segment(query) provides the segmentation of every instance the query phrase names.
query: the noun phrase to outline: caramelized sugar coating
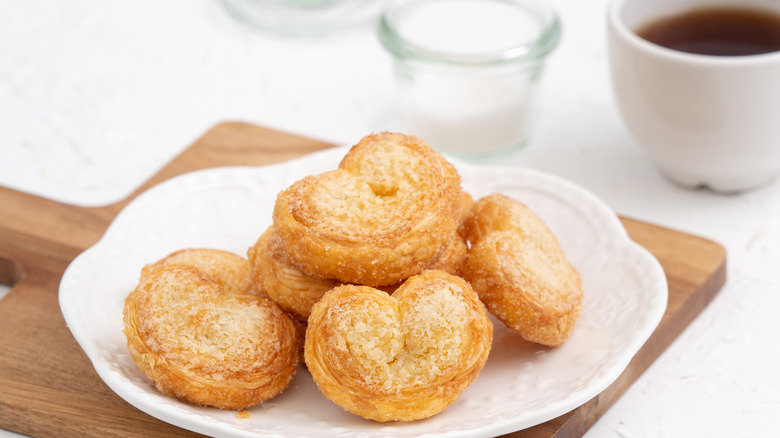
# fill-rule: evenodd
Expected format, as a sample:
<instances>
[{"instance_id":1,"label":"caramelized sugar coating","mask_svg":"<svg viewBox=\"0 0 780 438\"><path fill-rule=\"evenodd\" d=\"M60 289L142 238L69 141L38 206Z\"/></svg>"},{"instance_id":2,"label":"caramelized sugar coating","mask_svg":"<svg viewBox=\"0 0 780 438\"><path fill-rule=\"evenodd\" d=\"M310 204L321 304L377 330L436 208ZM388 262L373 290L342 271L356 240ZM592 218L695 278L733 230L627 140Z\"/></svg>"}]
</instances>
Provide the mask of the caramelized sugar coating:
<instances>
[{"instance_id":1,"label":"caramelized sugar coating","mask_svg":"<svg viewBox=\"0 0 780 438\"><path fill-rule=\"evenodd\" d=\"M273 212L274 231L292 265L314 278L337 279L341 282L374 286L392 285L421 271L434 260L456 231L460 221L463 192L460 187L460 178L454 167L428 145L417 137L388 133L366 136L347 153L336 170L306 177L296 182L278 195Z\"/></svg>"},{"instance_id":2,"label":"caramelized sugar coating","mask_svg":"<svg viewBox=\"0 0 780 438\"><path fill-rule=\"evenodd\" d=\"M430 264L424 268L428 270L441 270L454 275L458 274L462 265L465 261L467 256L467 242L457 233L450 237L450 240L448 244Z\"/></svg>"},{"instance_id":3,"label":"caramelized sugar coating","mask_svg":"<svg viewBox=\"0 0 780 438\"><path fill-rule=\"evenodd\" d=\"M465 219L467 215L474 203L473 197L467 192L464 190L461 194L461 210L460 215L461 221Z\"/></svg>"},{"instance_id":4,"label":"caramelized sugar coating","mask_svg":"<svg viewBox=\"0 0 780 438\"><path fill-rule=\"evenodd\" d=\"M477 201L470 211L460 230L471 246L461 274L469 281L490 312L509 327L527 340L550 346L560 345L568 338L580 313L583 293L581 279L578 272L568 261L555 236L541 219L522 203L504 195L492 194Z\"/></svg>"},{"instance_id":5,"label":"caramelized sugar coating","mask_svg":"<svg viewBox=\"0 0 780 438\"><path fill-rule=\"evenodd\" d=\"M262 295L266 296L299 321L306 322L310 315L313 305L329 290L343 283L334 279L323 279L312 277L299 270L286 259L278 240L273 238L273 225L264 232L253 246L249 248L248 255L255 287ZM465 240L456 232L445 247L426 269L437 269L453 274L457 274L466 257L467 249ZM401 283L397 284L387 286L377 286L381 290L391 294Z\"/></svg>"},{"instance_id":6,"label":"caramelized sugar coating","mask_svg":"<svg viewBox=\"0 0 780 438\"><path fill-rule=\"evenodd\" d=\"M324 395L347 411L365 418L382 422L415 420L429 417L440 412L456 400L463 390L475 380L486 361L492 342L492 325L482 304L468 283L460 278L441 271L426 271L408 279L392 296L368 286L343 285L327 292L315 306L310 317L305 342L305 360L314 380Z\"/></svg>"},{"instance_id":7,"label":"caramelized sugar coating","mask_svg":"<svg viewBox=\"0 0 780 438\"><path fill-rule=\"evenodd\" d=\"M124 309L124 331L132 358L144 375L151 379L161 392L194 404L212 406L224 409L245 409L275 396L289 384L296 370L302 343L301 334L288 316L271 301L252 295L228 293L208 275L192 265L164 263L147 268L138 285L126 298Z\"/></svg>"},{"instance_id":8,"label":"caramelized sugar coating","mask_svg":"<svg viewBox=\"0 0 780 438\"><path fill-rule=\"evenodd\" d=\"M264 232L253 246L249 248L248 255L252 273L252 278L256 286L263 294L276 303L285 311L300 321L307 321L313 306L327 291L342 283L332 279L321 279L313 277L304 273L288 262L277 239L272 239L273 231L273 225Z\"/></svg>"},{"instance_id":9,"label":"caramelized sugar coating","mask_svg":"<svg viewBox=\"0 0 780 438\"><path fill-rule=\"evenodd\" d=\"M257 293L250 275L250 266L248 260L233 253L223 250L207 248L188 248L173 252L159 261L146 266L142 270L141 277L145 276L154 268L162 264L185 264L197 267L223 288L228 293L234 294Z\"/></svg>"}]
</instances>

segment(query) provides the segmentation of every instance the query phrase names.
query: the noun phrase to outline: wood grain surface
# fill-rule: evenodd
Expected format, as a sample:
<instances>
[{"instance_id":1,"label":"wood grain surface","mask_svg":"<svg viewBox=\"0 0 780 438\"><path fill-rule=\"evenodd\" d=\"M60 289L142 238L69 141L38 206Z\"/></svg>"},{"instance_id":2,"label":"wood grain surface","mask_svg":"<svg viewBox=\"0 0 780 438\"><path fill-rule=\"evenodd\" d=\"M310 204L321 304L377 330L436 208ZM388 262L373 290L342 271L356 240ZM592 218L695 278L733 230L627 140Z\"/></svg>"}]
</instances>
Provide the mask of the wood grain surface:
<instances>
[{"instance_id":1,"label":"wood grain surface","mask_svg":"<svg viewBox=\"0 0 780 438\"><path fill-rule=\"evenodd\" d=\"M0 303L0 427L35 437L144 437L148 436L189 437L198 435L160 421L134 408L112 392L96 374L91 364L70 333L60 312L57 296L60 278L72 259L98 241L111 221L131 199L161 181L190 170L229 165L259 165L280 162L328 147L327 143L243 123L231 122L215 126L124 201L99 208L75 207L0 187L0 283L14 286ZM716 295L725 281L726 251L722 246L710 240L627 218L621 218L632 239L645 247L659 259L666 273L669 285L669 302L667 310L658 328L615 383L589 402L573 411L540 425L507 435L513 437L575 437L583 434L626 390Z\"/></svg>"}]
</instances>

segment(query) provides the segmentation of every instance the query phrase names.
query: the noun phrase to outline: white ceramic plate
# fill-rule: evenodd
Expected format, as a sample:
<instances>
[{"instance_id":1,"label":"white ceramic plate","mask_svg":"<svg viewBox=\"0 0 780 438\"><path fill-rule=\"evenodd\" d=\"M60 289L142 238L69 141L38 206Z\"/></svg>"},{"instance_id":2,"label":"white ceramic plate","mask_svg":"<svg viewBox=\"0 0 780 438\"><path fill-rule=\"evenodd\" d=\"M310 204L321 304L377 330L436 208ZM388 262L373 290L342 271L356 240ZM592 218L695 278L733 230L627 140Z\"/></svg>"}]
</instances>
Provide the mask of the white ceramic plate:
<instances>
[{"instance_id":1,"label":"white ceramic plate","mask_svg":"<svg viewBox=\"0 0 780 438\"><path fill-rule=\"evenodd\" d=\"M207 435L230 437L255 437L259 434L278 437L405 437L432 436L463 437L493 436L522 429L552 419L581 405L610 385L621 373L658 324L667 306L666 278L656 258L630 240L616 215L596 197L568 182L543 173L515 168L480 167L454 161L462 176L464 188L476 198L497 190L530 205L557 235L569 259L582 275L585 290L582 313L569 340L563 346L553 349L528 345L496 322L492 353L477 380L445 411L429 419L408 423L379 424L348 414L320 394L307 371L301 367L290 386L279 396L250 410L250 418L237 418L236 412L192 406L159 394L138 370L129 355L122 332L123 300L136 284L141 267L178 249L189 247L221 248L243 255L271 222L271 210L277 193L304 175L334 169L347 149L335 148L282 164L262 167L229 167L196 171L164 182L135 199L115 219L100 241L75 259L64 274L59 293L60 306L68 326L106 384L129 403L163 421Z\"/></svg>"}]
</instances>

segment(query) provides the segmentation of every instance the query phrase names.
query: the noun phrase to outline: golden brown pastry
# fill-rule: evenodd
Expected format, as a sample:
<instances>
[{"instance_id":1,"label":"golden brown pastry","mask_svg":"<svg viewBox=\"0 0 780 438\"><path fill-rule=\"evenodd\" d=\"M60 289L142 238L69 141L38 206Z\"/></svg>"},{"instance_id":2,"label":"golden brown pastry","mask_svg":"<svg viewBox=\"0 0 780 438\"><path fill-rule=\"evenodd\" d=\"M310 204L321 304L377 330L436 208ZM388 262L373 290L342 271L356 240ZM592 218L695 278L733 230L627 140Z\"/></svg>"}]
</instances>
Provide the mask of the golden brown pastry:
<instances>
[{"instance_id":1,"label":"golden brown pastry","mask_svg":"<svg viewBox=\"0 0 780 438\"><path fill-rule=\"evenodd\" d=\"M490 312L525 339L549 346L558 346L568 338L580 313L583 293L580 274L568 261L555 236L541 219L526 206L520 202L501 194L492 194L477 201L468 214L461 230L471 246L461 274L469 281Z\"/></svg>"},{"instance_id":2,"label":"golden brown pastry","mask_svg":"<svg viewBox=\"0 0 780 438\"><path fill-rule=\"evenodd\" d=\"M468 283L460 278L441 271L426 271L408 279L392 296L368 286L343 285L329 291L314 307L310 318L305 341L305 360L315 382L324 395L347 411L365 418L382 422L415 420L429 417L440 412L457 399L464 389L474 381L486 361L492 342L492 325L482 304Z\"/></svg>"},{"instance_id":3,"label":"golden brown pastry","mask_svg":"<svg viewBox=\"0 0 780 438\"><path fill-rule=\"evenodd\" d=\"M442 270L455 275L459 275L460 269L466 258L468 248L465 238L458 232L451 236L448 244L431 263L424 268L430 270ZM470 194L464 191L461 195L462 202L460 215L461 221L465 219L474 202Z\"/></svg>"},{"instance_id":4,"label":"golden brown pastry","mask_svg":"<svg viewBox=\"0 0 780 438\"><path fill-rule=\"evenodd\" d=\"M473 197L467 192L463 191L461 195L462 202L461 205L461 211L460 215L462 220L464 220L474 203Z\"/></svg>"},{"instance_id":5,"label":"golden brown pastry","mask_svg":"<svg viewBox=\"0 0 780 438\"><path fill-rule=\"evenodd\" d=\"M424 268L428 270L442 270L451 274L457 275L467 256L467 245L465 239L456 233L450 239L448 244L430 264Z\"/></svg>"},{"instance_id":6,"label":"golden brown pastry","mask_svg":"<svg viewBox=\"0 0 780 438\"><path fill-rule=\"evenodd\" d=\"M176 251L156 262L145 266L142 270L141 276L144 276L155 267L161 264L183 264L196 266L215 281L228 293L234 294L257 293L251 280L250 267L248 260L233 253L223 250L208 248L189 248Z\"/></svg>"},{"instance_id":7,"label":"golden brown pastry","mask_svg":"<svg viewBox=\"0 0 780 438\"><path fill-rule=\"evenodd\" d=\"M278 240L272 239L273 227L271 225L248 251L248 256L256 289L273 301L289 314L300 321L307 322L312 306L329 290L343 283L334 279L320 279L305 274L287 261ZM426 268L442 270L452 274L457 274L466 257L467 249L465 240L457 233L451 237L448 244ZM391 294L401 283L392 285L376 287Z\"/></svg>"},{"instance_id":8,"label":"golden brown pastry","mask_svg":"<svg viewBox=\"0 0 780 438\"><path fill-rule=\"evenodd\" d=\"M132 358L141 370L161 392L191 403L227 409L243 409L274 397L288 385L294 374L299 360L302 340L299 332L289 317L271 301L254 295L228 293L208 275L193 265L163 263L146 269L138 285L126 298L124 309L124 331Z\"/></svg>"},{"instance_id":9,"label":"golden brown pastry","mask_svg":"<svg viewBox=\"0 0 780 438\"><path fill-rule=\"evenodd\" d=\"M306 177L296 182L278 195L273 212L274 238L278 239L290 263L313 278L337 279L341 282L376 286L391 285L419 272L432 262L448 243L451 236L456 232L460 221L463 193L460 187L460 178L454 167L422 140L401 134L383 133L365 137L346 154L336 170Z\"/></svg>"},{"instance_id":10,"label":"golden brown pastry","mask_svg":"<svg viewBox=\"0 0 780 438\"><path fill-rule=\"evenodd\" d=\"M260 291L297 319L304 322L308 320L312 307L322 296L327 291L341 284L338 280L316 278L302 272L287 261L277 240L271 238L274 226L270 226L260 237L255 244L248 251L248 256L251 267L253 280Z\"/></svg>"}]
</instances>

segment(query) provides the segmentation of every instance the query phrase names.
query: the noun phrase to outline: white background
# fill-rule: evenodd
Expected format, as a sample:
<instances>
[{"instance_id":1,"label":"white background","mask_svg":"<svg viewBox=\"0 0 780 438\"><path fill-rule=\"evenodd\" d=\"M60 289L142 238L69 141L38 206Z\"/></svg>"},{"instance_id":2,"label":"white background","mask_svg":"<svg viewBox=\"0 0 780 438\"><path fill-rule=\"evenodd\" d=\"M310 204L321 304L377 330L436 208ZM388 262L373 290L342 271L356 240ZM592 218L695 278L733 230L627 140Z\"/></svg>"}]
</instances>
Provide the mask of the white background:
<instances>
[{"instance_id":1,"label":"white background","mask_svg":"<svg viewBox=\"0 0 780 438\"><path fill-rule=\"evenodd\" d=\"M0 0L0 180L0 184L76 205L102 205L120 200L218 121L241 120L337 143L352 143L364 135L388 127L386 118L392 89L392 65L370 26L330 38L292 40L238 27L212 1L106 1ZM564 177L595 193L620 214L707 237L724 245L729 252L727 284L717 298L588 433L587 437L780 436L780 400L777 311L780 298L780 182L740 195L721 195L678 188L663 179L625 129L617 113L609 83L605 35L606 0L551 0L563 20L562 40L547 64L538 132L529 146L518 153L488 161L538 169Z\"/></svg>"}]
</instances>

